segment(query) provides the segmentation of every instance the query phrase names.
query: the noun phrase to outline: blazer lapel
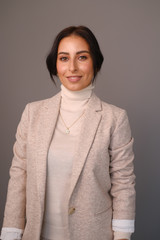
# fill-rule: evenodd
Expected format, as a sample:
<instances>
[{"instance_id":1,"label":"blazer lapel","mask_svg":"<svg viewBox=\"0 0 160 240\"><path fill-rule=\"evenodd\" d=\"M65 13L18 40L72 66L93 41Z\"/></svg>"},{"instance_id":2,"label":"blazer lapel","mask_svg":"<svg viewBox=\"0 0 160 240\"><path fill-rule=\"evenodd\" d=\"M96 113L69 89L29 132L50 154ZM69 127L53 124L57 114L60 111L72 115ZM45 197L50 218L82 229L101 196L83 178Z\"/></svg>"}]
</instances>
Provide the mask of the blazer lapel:
<instances>
[{"instance_id":1,"label":"blazer lapel","mask_svg":"<svg viewBox=\"0 0 160 240\"><path fill-rule=\"evenodd\" d=\"M97 129L99 125L101 118L101 102L99 98L93 93L87 107L86 112L84 116L85 119L84 119L80 135L78 142L77 147L74 158L72 172L70 189L69 194L69 199L75 187L87 157L95 137Z\"/></svg>"},{"instance_id":2,"label":"blazer lapel","mask_svg":"<svg viewBox=\"0 0 160 240\"><path fill-rule=\"evenodd\" d=\"M41 204L41 208L43 211L45 195L46 180L47 160L48 151L53 134L56 124L59 112L60 106L60 101L61 97L59 92L57 95L50 99L48 101L44 106L44 108L41 114L41 116L39 116L39 126L36 143L37 143L36 148L36 168L38 192L39 194Z\"/></svg>"}]
</instances>

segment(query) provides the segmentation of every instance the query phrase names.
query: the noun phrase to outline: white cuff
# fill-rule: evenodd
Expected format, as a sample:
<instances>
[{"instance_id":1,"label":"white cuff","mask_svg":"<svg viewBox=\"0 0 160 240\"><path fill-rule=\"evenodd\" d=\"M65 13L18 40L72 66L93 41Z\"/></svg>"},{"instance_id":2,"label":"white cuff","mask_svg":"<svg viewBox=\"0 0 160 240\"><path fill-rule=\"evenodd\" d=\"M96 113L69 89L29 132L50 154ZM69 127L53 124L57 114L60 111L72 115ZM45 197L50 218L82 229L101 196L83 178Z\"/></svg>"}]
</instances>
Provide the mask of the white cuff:
<instances>
[{"instance_id":1,"label":"white cuff","mask_svg":"<svg viewBox=\"0 0 160 240\"><path fill-rule=\"evenodd\" d=\"M120 232L124 232L128 233L126 232L133 233L134 231L134 220L125 220L113 219L112 222L112 227L113 231Z\"/></svg>"},{"instance_id":2,"label":"white cuff","mask_svg":"<svg viewBox=\"0 0 160 240\"><path fill-rule=\"evenodd\" d=\"M16 240L14 239L18 240L21 240L22 238L23 231L22 229L14 228L2 228L1 234L1 238L0 239L3 240Z\"/></svg>"}]
</instances>

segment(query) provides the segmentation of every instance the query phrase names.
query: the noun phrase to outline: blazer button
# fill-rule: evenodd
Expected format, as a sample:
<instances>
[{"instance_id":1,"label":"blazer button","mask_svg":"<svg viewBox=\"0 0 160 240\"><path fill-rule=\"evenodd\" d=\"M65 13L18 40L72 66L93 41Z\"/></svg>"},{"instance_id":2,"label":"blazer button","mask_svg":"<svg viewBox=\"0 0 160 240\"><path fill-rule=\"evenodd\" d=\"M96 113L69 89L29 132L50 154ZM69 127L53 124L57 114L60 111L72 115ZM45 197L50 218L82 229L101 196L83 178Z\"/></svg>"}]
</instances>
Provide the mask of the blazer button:
<instances>
[{"instance_id":1,"label":"blazer button","mask_svg":"<svg viewBox=\"0 0 160 240\"><path fill-rule=\"evenodd\" d=\"M69 215L73 214L75 212L75 208L73 207L69 208L69 212L68 210Z\"/></svg>"}]
</instances>

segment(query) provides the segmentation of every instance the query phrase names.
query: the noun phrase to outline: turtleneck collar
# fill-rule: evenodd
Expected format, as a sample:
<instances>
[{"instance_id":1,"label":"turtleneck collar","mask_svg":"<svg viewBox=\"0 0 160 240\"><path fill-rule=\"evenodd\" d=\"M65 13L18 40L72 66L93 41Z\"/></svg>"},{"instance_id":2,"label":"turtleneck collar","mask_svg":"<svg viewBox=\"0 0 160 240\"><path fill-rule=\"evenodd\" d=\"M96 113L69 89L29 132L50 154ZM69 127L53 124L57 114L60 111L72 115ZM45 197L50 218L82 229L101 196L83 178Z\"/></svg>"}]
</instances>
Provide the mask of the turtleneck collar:
<instances>
[{"instance_id":1,"label":"turtleneck collar","mask_svg":"<svg viewBox=\"0 0 160 240\"><path fill-rule=\"evenodd\" d=\"M63 85L61 85L61 111L76 113L74 112L77 112L78 113L84 110L87 106L87 104L92 94L92 91L94 87L91 83L90 85L83 89L78 91L73 91L69 90ZM63 112L63 116L65 113Z\"/></svg>"},{"instance_id":2,"label":"turtleneck collar","mask_svg":"<svg viewBox=\"0 0 160 240\"><path fill-rule=\"evenodd\" d=\"M92 91L94 88L94 87L91 83L90 85L83 89L78 91L72 91L68 89L63 85L61 85L61 93L62 99L64 98L68 100L75 101L81 101L89 99L91 97Z\"/></svg>"}]
</instances>

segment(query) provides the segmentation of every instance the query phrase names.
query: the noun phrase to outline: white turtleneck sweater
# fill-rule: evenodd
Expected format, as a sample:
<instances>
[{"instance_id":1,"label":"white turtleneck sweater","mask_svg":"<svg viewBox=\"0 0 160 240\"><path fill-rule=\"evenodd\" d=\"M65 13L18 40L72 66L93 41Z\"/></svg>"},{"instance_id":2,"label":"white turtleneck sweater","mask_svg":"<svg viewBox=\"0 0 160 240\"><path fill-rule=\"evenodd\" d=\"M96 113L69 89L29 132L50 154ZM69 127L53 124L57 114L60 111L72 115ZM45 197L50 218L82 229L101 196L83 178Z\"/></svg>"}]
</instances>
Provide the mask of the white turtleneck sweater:
<instances>
[{"instance_id":1,"label":"white turtleneck sweater","mask_svg":"<svg viewBox=\"0 0 160 240\"><path fill-rule=\"evenodd\" d=\"M80 133L81 125L83 121L83 116L85 113L85 109L90 98L92 93L93 86L91 85L84 89L80 91L71 91L67 89L61 84L61 101L60 114L58 118L52 141L49 149L48 156L47 176L46 197L46 204L44 220L42 232L42 236L48 239L59 240L66 239L68 226L68 191L70 184L70 179L72 171L72 166L76 144ZM66 133L66 128L69 128L70 133Z\"/></svg>"},{"instance_id":2,"label":"white turtleneck sweater","mask_svg":"<svg viewBox=\"0 0 160 240\"><path fill-rule=\"evenodd\" d=\"M46 205L42 230L42 239L61 240L65 240L68 233L67 231L68 221L68 191L70 184L70 179L72 171L72 166L74 155L75 149L80 132L81 127L84 117L86 107L92 93L93 86L91 84L86 88L79 91L71 91L67 89L61 84L61 101L60 114L58 118L52 141L50 146L48 154L47 175L46 198ZM119 220L115 219L112 221L114 233L114 240L119 239L130 239L130 232L133 232L134 226L134 220ZM2 228L1 240L6 240L21 239L22 231L21 229L13 228ZM66 126L69 127L70 132L68 135L66 132Z\"/></svg>"}]
</instances>

